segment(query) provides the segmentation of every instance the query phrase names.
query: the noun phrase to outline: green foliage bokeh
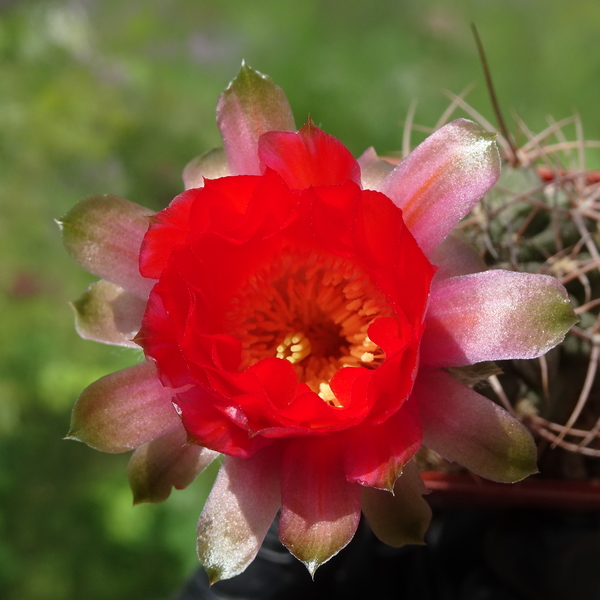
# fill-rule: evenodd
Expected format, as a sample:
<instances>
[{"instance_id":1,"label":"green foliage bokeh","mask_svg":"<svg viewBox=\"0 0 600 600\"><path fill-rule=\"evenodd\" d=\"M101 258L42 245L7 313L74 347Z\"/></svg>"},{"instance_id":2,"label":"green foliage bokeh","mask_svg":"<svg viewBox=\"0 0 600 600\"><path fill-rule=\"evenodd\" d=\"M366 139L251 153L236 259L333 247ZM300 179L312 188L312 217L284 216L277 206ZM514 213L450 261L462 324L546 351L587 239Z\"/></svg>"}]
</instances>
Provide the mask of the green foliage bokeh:
<instances>
[{"instance_id":1,"label":"green foliage bokeh","mask_svg":"<svg viewBox=\"0 0 600 600\"><path fill-rule=\"evenodd\" d=\"M78 297L93 278L72 263L62 248L55 220L86 194L115 193L158 210L181 190L180 172L191 158L220 143L213 115L217 96L236 72L242 59L269 75L286 90L300 125L308 114L357 154L372 144L382 153L399 149L402 141L401 123L413 98L419 98L416 121L432 126L448 103L441 90L461 91L473 81L479 82L468 101L491 119L492 115L469 25L475 21L485 44L500 99L507 113L513 108L535 129L543 128L547 112L560 119L579 109L589 137L597 137L600 123L593 86L600 71L600 54L594 51L600 18L596 0L573 0L566 14L561 0L436 1L254 0L6 0L0 3L0 349L0 594L5 600L136 599L168 598L197 563L194 553L195 521L210 487L211 472L160 506L132 506L125 473L127 456L107 456L65 440L71 406L81 390L98 377L137 362L139 353L82 341L74 332L68 301Z\"/></svg>"}]
</instances>

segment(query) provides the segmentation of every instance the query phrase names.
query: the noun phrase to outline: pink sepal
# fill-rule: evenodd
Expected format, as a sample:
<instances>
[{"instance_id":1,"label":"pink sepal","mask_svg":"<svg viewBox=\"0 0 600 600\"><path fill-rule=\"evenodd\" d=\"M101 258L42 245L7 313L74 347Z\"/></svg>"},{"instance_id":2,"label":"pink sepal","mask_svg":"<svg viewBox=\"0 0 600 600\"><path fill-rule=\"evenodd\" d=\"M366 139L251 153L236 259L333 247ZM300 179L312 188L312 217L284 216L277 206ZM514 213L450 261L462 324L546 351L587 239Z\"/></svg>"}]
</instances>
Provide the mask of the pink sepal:
<instances>
[{"instance_id":1,"label":"pink sepal","mask_svg":"<svg viewBox=\"0 0 600 600\"><path fill-rule=\"evenodd\" d=\"M142 240L148 228L152 211L122 198L112 195L88 197L77 204L58 222L62 230L65 247L74 260L89 272L117 284L125 290L145 300L155 282L142 277L139 271L139 257Z\"/></svg>"},{"instance_id":2,"label":"pink sepal","mask_svg":"<svg viewBox=\"0 0 600 600\"><path fill-rule=\"evenodd\" d=\"M223 579L227 579L239 574L250 564L256 555L280 505L279 480L278 476L279 456L272 446L245 460L226 456L199 520L197 548L199 558L209 578L211 584Z\"/></svg>"},{"instance_id":3,"label":"pink sepal","mask_svg":"<svg viewBox=\"0 0 600 600\"><path fill-rule=\"evenodd\" d=\"M455 461L481 477L494 481L512 483L536 472L536 445L530 433L519 421L498 405L457 381L450 375L442 370L421 368L413 394L419 403L423 428L423 444L449 461Z\"/></svg>"},{"instance_id":4,"label":"pink sepal","mask_svg":"<svg viewBox=\"0 0 600 600\"><path fill-rule=\"evenodd\" d=\"M393 170L381 184L380 191L389 197L402 209L405 222L427 256L431 256L435 249L457 224L495 183L500 175L500 156L494 140L497 135L484 132L477 124L465 119L458 119L443 127L430 136Z\"/></svg>"},{"instance_id":5,"label":"pink sepal","mask_svg":"<svg viewBox=\"0 0 600 600\"><path fill-rule=\"evenodd\" d=\"M284 92L269 77L258 72L243 63L239 73L220 96L217 106L217 121L222 137L231 175L260 175L260 167L257 151L258 138L269 130L294 131L295 126L292 112Z\"/></svg>"},{"instance_id":6,"label":"pink sepal","mask_svg":"<svg viewBox=\"0 0 600 600\"><path fill-rule=\"evenodd\" d=\"M183 174L183 179L186 190L204 186L204 179L215 179L231 175L227 161L227 156L222 148L215 148L200 155L188 163L184 169Z\"/></svg>"},{"instance_id":7,"label":"pink sepal","mask_svg":"<svg viewBox=\"0 0 600 600\"><path fill-rule=\"evenodd\" d=\"M82 338L108 344L136 348L140 348L133 340L140 328L146 304L142 299L127 292L122 288L111 282L102 279L91 284L83 295L76 301L72 303L75 314L75 320L76 330Z\"/></svg>"},{"instance_id":8,"label":"pink sepal","mask_svg":"<svg viewBox=\"0 0 600 600\"><path fill-rule=\"evenodd\" d=\"M431 262L439 268L435 275L435 282L437 283L443 279L480 272L487 270L487 266L480 255L458 230L453 230L436 249L431 258Z\"/></svg>"},{"instance_id":9,"label":"pink sepal","mask_svg":"<svg viewBox=\"0 0 600 600\"><path fill-rule=\"evenodd\" d=\"M556 279L549 276L499 270L492 270L434 282L426 322L426 327L421 346L421 360L423 365L445 367L467 365L485 361L534 358L543 354L560 342L577 319L570 305L566 291Z\"/></svg>"},{"instance_id":10,"label":"pink sepal","mask_svg":"<svg viewBox=\"0 0 600 600\"><path fill-rule=\"evenodd\" d=\"M373 147L369 147L357 160L361 170L361 180L363 189L368 190L373 190L378 191L381 187L382 183L394 168L392 164L379 158Z\"/></svg>"},{"instance_id":11,"label":"pink sepal","mask_svg":"<svg viewBox=\"0 0 600 600\"><path fill-rule=\"evenodd\" d=\"M358 526L360 515L360 485L346 481L342 467L341 459L335 436L296 439L289 443L282 458L281 479L282 507L279 528L280 539L293 555L303 562L313 577L317 568L335 555L350 542Z\"/></svg>"},{"instance_id":12,"label":"pink sepal","mask_svg":"<svg viewBox=\"0 0 600 600\"><path fill-rule=\"evenodd\" d=\"M154 363L144 362L103 377L86 388L79 397L72 412L71 425L67 438L81 441L96 449L106 452L116 453L128 451L182 426L181 422L171 402L174 390L163 387L156 374Z\"/></svg>"},{"instance_id":13,"label":"pink sepal","mask_svg":"<svg viewBox=\"0 0 600 600\"><path fill-rule=\"evenodd\" d=\"M182 426L139 447L133 454L128 464L128 476L134 499L134 504L149 502L157 503L165 500L169 497L173 487L177 489L185 489L220 453L187 442L187 434Z\"/></svg>"},{"instance_id":14,"label":"pink sepal","mask_svg":"<svg viewBox=\"0 0 600 600\"><path fill-rule=\"evenodd\" d=\"M372 530L381 541L391 546L398 547L407 544L425 544L424 536L432 516L431 510L427 502L423 497L428 491L420 477L419 471L414 462L410 461L404 466L404 470L394 485L393 492L366 487L362 488L362 510Z\"/></svg>"}]
</instances>

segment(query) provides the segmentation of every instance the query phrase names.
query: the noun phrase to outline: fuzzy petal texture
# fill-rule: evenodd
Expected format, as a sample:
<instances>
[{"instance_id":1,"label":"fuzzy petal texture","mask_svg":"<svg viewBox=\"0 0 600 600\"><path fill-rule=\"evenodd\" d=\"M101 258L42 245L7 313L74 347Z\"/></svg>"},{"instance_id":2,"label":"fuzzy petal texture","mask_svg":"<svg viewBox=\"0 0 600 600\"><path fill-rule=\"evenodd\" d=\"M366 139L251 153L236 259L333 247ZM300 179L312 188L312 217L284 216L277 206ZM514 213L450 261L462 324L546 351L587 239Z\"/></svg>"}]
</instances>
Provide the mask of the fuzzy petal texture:
<instances>
[{"instance_id":1,"label":"fuzzy petal texture","mask_svg":"<svg viewBox=\"0 0 600 600\"><path fill-rule=\"evenodd\" d=\"M114 195L88 197L74 206L59 222L63 235L63 240L67 250L74 260L89 272L116 284L132 294L146 300L154 283L142 277L139 271L139 259L141 243L150 223L149 218L153 213L146 208Z\"/></svg>"},{"instance_id":2,"label":"fuzzy petal texture","mask_svg":"<svg viewBox=\"0 0 600 600\"><path fill-rule=\"evenodd\" d=\"M188 163L183 172L183 179L186 190L193 188L199 188L204 186L204 179L215 179L230 175L227 159L224 149L220 148L215 148L197 157Z\"/></svg>"},{"instance_id":3,"label":"fuzzy petal texture","mask_svg":"<svg viewBox=\"0 0 600 600\"><path fill-rule=\"evenodd\" d=\"M441 370L422 369L416 382L414 394L419 403L423 428L423 444L448 460L457 462L474 473L492 481L508 483L516 482L536 472L536 445L530 433L519 421L498 405L455 380L452 376Z\"/></svg>"},{"instance_id":4,"label":"fuzzy petal texture","mask_svg":"<svg viewBox=\"0 0 600 600\"><path fill-rule=\"evenodd\" d=\"M71 304L75 313L75 323L77 332L82 338L108 344L136 348L140 348L133 340L140 328L146 304L142 299L127 292L117 285L105 280L101 280L91 284L81 298Z\"/></svg>"},{"instance_id":5,"label":"fuzzy petal texture","mask_svg":"<svg viewBox=\"0 0 600 600\"><path fill-rule=\"evenodd\" d=\"M382 183L379 190L391 198L402 210L406 224L427 256L431 256L435 249L457 224L495 183L500 175L500 156L494 140L497 135L484 132L477 124L465 119L458 119L441 128L425 140L405 159L396 167Z\"/></svg>"},{"instance_id":6,"label":"fuzzy petal texture","mask_svg":"<svg viewBox=\"0 0 600 600\"><path fill-rule=\"evenodd\" d=\"M156 374L156 369L152 363L145 362L101 378L86 388L79 397L74 407L71 419L71 426L67 438L81 441L96 449L106 452L116 453L130 450L180 427L182 423L171 402L173 390L163 387Z\"/></svg>"},{"instance_id":7,"label":"fuzzy petal texture","mask_svg":"<svg viewBox=\"0 0 600 600\"><path fill-rule=\"evenodd\" d=\"M447 279L433 286L421 350L421 360L423 364L443 367L467 365L489 360L530 359L540 356L564 339L566 332L578 320L569 302L566 291L554 277L498 270L479 273Z\"/></svg>"},{"instance_id":8,"label":"fuzzy petal texture","mask_svg":"<svg viewBox=\"0 0 600 600\"><path fill-rule=\"evenodd\" d=\"M408 544L425 544L424 536L432 516L431 508L423 496L429 492L420 477L419 471L414 462L410 461L406 464L403 472L396 482L392 493L385 491L367 487L362 489L362 510L371 528L377 537L384 543L394 547L398 547Z\"/></svg>"},{"instance_id":9,"label":"fuzzy petal texture","mask_svg":"<svg viewBox=\"0 0 600 600\"><path fill-rule=\"evenodd\" d=\"M243 571L255 557L270 526L276 515L280 502L277 454L267 450L257 454L249 459L239 459L226 456L199 520L197 548L200 561L204 568L211 584L237 575Z\"/></svg>"},{"instance_id":10,"label":"fuzzy petal texture","mask_svg":"<svg viewBox=\"0 0 600 600\"><path fill-rule=\"evenodd\" d=\"M329 560L349 543L357 529L360 517L360 485L347 481L341 468L341 460L336 443L327 437L317 439L292 441L287 447L282 459L281 479L282 509L279 527L280 539L293 555L303 562L312 576L320 565Z\"/></svg>"},{"instance_id":11,"label":"fuzzy petal texture","mask_svg":"<svg viewBox=\"0 0 600 600\"><path fill-rule=\"evenodd\" d=\"M134 498L134 504L146 502L158 503L167 499L170 495L173 487L177 489L185 489L220 453L195 445L187 443L187 434L182 426L174 430L139 447L133 454L128 464L128 472L129 482Z\"/></svg>"},{"instance_id":12,"label":"fuzzy petal texture","mask_svg":"<svg viewBox=\"0 0 600 600\"><path fill-rule=\"evenodd\" d=\"M242 63L241 70L220 97L217 106L217 121L223 141L231 174L261 174L257 152L258 138L267 131L291 131L296 130L293 115L284 91L268 77Z\"/></svg>"}]
</instances>

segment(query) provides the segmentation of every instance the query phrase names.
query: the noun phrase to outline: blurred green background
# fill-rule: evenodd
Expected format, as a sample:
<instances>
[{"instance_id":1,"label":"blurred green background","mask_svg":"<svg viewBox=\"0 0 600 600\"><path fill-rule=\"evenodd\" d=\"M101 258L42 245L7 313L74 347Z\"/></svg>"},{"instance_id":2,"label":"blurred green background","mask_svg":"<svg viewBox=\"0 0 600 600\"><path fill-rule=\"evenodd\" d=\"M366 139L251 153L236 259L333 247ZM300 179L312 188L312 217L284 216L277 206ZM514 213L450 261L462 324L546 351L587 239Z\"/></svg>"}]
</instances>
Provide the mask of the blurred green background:
<instances>
[{"instance_id":1,"label":"blurred green background","mask_svg":"<svg viewBox=\"0 0 600 600\"><path fill-rule=\"evenodd\" d=\"M252 0L0 0L0 597L6 600L121 599L167 599L196 565L194 545L196 519L205 498L211 474L161 505L132 507L125 472L127 456L108 456L63 439L74 400L85 386L102 375L137 362L140 354L80 340L74 332L68 301L79 296L92 279L67 258L54 221L82 197L94 193L115 193L158 210L181 190L180 172L190 159L220 142L213 115L217 96L237 72L241 59L273 77L287 92L299 125L308 115L357 154L372 144L382 154L401 148L403 121L412 99L419 99L415 121L432 126L449 103L442 90L460 91L477 81L468 102L493 120L469 24L475 21L486 48L501 103L508 115L513 108L536 131L544 126L547 113L561 119L578 109L588 137L599 138L600 8L596 0L533 0L426 1L422 0Z\"/></svg>"}]
</instances>

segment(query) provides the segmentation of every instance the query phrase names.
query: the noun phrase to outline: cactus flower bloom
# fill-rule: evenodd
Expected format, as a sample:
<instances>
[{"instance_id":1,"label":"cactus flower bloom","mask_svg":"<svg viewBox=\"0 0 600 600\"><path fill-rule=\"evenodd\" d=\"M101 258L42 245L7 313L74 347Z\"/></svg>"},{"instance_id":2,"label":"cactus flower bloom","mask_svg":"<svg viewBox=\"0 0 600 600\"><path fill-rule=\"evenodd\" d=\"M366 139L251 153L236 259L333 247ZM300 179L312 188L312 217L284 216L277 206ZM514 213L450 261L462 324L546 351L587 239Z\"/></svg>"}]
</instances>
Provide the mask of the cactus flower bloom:
<instances>
[{"instance_id":1,"label":"cactus flower bloom","mask_svg":"<svg viewBox=\"0 0 600 600\"><path fill-rule=\"evenodd\" d=\"M216 116L225 147L200 156L183 171L186 190L157 214L115 196L91 197L78 204L61 222L67 249L84 268L101 277L74 305L79 334L91 340L144 349L145 361L89 385L75 404L69 436L107 453L133 450L128 473L136 502L165 500L173 487L183 488L219 454L226 455L198 524L198 554L212 582L239 574L253 560L278 510L280 541L313 572L352 540L362 511L377 536L388 544L421 543L431 515L413 457L422 444L488 479L513 483L535 471L535 446L529 432L504 410L453 377L446 369L495 360L538 357L559 342L575 320L564 289L552 277L488 269L451 230L497 180L501 162L493 137L468 120L457 120L438 130L395 168L368 151L356 161L342 143L309 121L297 132L286 96L270 79L245 66L219 99Z\"/></svg>"}]
</instances>

